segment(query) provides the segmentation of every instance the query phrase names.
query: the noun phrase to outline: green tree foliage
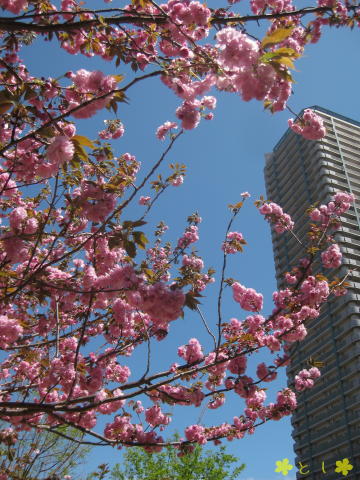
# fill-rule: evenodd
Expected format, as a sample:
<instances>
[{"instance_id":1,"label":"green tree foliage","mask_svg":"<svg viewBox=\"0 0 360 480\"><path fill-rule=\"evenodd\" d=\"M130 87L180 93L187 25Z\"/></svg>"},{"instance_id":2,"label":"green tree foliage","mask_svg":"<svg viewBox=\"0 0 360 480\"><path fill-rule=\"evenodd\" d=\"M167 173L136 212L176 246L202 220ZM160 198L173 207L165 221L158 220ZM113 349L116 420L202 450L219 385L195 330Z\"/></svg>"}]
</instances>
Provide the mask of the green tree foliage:
<instances>
[{"instance_id":1,"label":"green tree foliage","mask_svg":"<svg viewBox=\"0 0 360 480\"><path fill-rule=\"evenodd\" d=\"M117 464L111 472L111 480L225 480L236 480L245 467L244 463L240 465L233 465L239 462L236 457L227 453L224 445L215 450L204 449L198 444L191 453L178 457L177 455L178 451L170 446L165 448L161 453L148 453L141 449L133 448L127 450L124 454L124 460L122 464Z\"/></svg>"},{"instance_id":2,"label":"green tree foliage","mask_svg":"<svg viewBox=\"0 0 360 480\"><path fill-rule=\"evenodd\" d=\"M89 452L90 448L79 444L83 435L73 428L63 426L60 432L63 436L42 430L34 430L17 432L10 428L1 431L0 440L0 473L6 475L8 480L63 480L67 474L72 480L76 480L75 468L81 463L85 461L86 456Z\"/></svg>"}]
</instances>

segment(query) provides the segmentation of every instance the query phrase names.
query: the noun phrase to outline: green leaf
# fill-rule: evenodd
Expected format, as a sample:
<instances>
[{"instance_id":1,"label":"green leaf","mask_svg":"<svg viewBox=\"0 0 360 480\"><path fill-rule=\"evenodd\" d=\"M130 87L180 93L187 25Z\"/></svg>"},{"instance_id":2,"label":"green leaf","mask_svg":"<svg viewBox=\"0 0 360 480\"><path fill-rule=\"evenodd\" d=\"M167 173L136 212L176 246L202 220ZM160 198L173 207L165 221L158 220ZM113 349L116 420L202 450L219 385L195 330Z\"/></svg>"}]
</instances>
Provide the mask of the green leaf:
<instances>
[{"instance_id":1,"label":"green leaf","mask_svg":"<svg viewBox=\"0 0 360 480\"><path fill-rule=\"evenodd\" d=\"M116 114L118 110L118 106L115 100L111 100L109 104L107 106L108 109L110 110L110 109Z\"/></svg>"},{"instance_id":2,"label":"green leaf","mask_svg":"<svg viewBox=\"0 0 360 480\"><path fill-rule=\"evenodd\" d=\"M123 243L123 239L122 234L116 234L114 235L113 235L109 238L108 243L110 250L114 249L112 248L122 247Z\"/></svg>"},{"instance_id":3,"label":"green leaf","mask_svg":"<svg viewBox=\"0 0 360 480\"><path fill-rule=\"evenodd\" d=\"M191 309L192 310L196 310L198 305L202 303L194 297L200 295L195 295L194 292L190 291L191 292L187 292L185 296L185 301L184 305Z\"/></svg>"},{"instance_id":4,"label":"green leaf","mask_svg":"<svg viewBox=\"0 0 360 480\"><path fill-rule=\"evenodd\" d=\"M275 65L273 64L276 64L280 66L284 65L290 68L295 69L295 66L291 58L287 57L277 57L273 59L268 62L274 67Z\"/></svg>"},{"instance_id":5,"label":"green leaf","mask_svg":"<svg viewBox=\"0 0 360 480\"><path fill-rule=\"evenodd\" d=\"M125 78L123 74L122 76L121 74L119 75L112 75L118 83L120 82Z\"/></svg>"},{"instance_id":6,"label":"green leaf","mask_svg":"<svg viewBox=\"0 0 360 480\"><path fill-rule=\"evenodd\" d=\"M291 48L283 47L273 51L267 52L263 54L260 58L260 62L264 63L268 63L273 59L285 57L294 58L294 59L299 57L301 55Z\"/></svg>"},{"instance_id":7,"label":"green leaf","mask_svg":"<svg viewBox=\"0 0 360 480\"><path fill-rule=\"evenodd\" d=\"M52 127L47 127L49 128L44 128L39 131L40 135L45 137L52 138L54 135L54 131Z\"/></svg>"},{"instance_id":8,"label":"green leaf","mask_svg":"<svg viewBox=\"0 0 360 480\"><path fill-rule=\"evenodd\" d=\"M76 142L80 145L86 146L93 149L95 148L95 146L92 142L91 140L84 136L78 135L76 135L72 137L72 140Z\"/></svg>"},{"instance_id":9,"label":"green leaf","mask_svg":"<svg viewBox=\"0 0 360 480\"><path fill-rule=\"evenodd\" d=\"M285 65L292 69L295 69L295 66L293 62L290 58L286 57L282 57L279 59L279 63L283 65Z\"/></svg>"},{"instance_id":10,"label":"green leaf","mask_svg":"<svg viewBox=\"0 0 360 480\"><path fill-rule=\"evenodd\" d=\"M295 27L292 27L288 28L282 28L278 29L274 32L268 35L262 40L261 44L263 48L264 48L270 45L276 44L281 42L287 38L291 35L294 28Z\"/></svg>"},{"instance_id":11,"label":"green leaf","mask_svg":"<svg viewBox=\"0 0 360 480\"><path fill-rule=\"evenodd\" d=\"M124 221L122 225L123 229L127 229L132 227L133 226L133 222L131 221Z\"/></svg>"},{"instance_id":12,"label":"green leaf","mask_svg":"<svg viewBox=\"0 0 360 480\"><path fill-rule=\"evenodd\" d=\"M242 207L243 205L243 201L241 201L233 205L234 210L235 209L238 209Z\"/></svg>"},{"instance_id":13,"label":"green leaf","mask_svg":"<svg viewBox=\"0 0 360 480\"><path fill-rule=\"evenodd\" d=\"M146 268L144 269L143 270L143 271L146 275L148 278L149 279L153 279L155 275L153 271L151 269L147 268Z\"/></svg>"},{"instance_id":14,"label":"green leaf","mask_svg":"<svg viewBox=\"0 0 360 480\"><path fill-rule=\"evenodd\" d=\"M147 222L142 220L137 220L139 221L136 221L132 223L133 227L137 227L142 226L146 224L147 224Z\"/></svg>"},{"instance_id":15,"label":"green leaf","mask_svg":"<svg viewBox=\"0 0 360 480\"><path fill-rule=\"evenodd\" d=\"M271 62L272 67L273 67L280 77L287 81L292 82L294 81L290 73L287 69L283 68L282 65L279 64L275 62Z\"/></svg>"},{"instance_id":16,"label":"green leaf","mask_svg":"<svg viewBox=\"0 0 360 480\"><path fill-rule=\"evenodd\" d=\"M112 192L117 192L122 190L121 185L119 186L120 185L109 184L109 183L104 186L105 191Z\"/></svg>"},{"instance_id":17,"label":"green leaf","mask_svg":"<svg viewBox=\"0 0 360 480\"><path fill-rule=\"evenodd\" d=\"M278 49L273 53L277 53L278 55L291 57L292 58L297 58L301 56L300 54L293 49L288 47L282 47Z\"/></svg>"},{"instance_id":18,"label":"green leaf","mask_svg":"<svg viewBox=\"0 0 360 480\"><path fill-rule=\"evenodd\" d=\"M11 271L7 271L1 270L0 273L0 277L8 277L17 278L17 274L15 272Z\"/></svg>"},{"instance_id":19,"label":"green leaf","mask_svg":"<svg viewBox=\"0 0 360 480\"><path fill-rule=\"evenodd\" d=\"M138 246L139 248L144 249L146 248L146 244L148 243L148 240L143 232L139 231L136 231L132 233L134 240L134 241Z\"/></svg>"},{"instance_id":20,"label":"green leaf","mask_svg":"<svg viewBox=\"0 0 360 480\"><path fill-rule=\"evenodd\" d=\"M75 148L75 153L82 159L86 161L88 160L88 156L84 148L75 140L76 141L73 141Z\"/></svg>"},{"instance_id":21,"label":"green leaf","mask_svg":"<svg viewBox=\"0 0 360 480\"><path fill-rule=\"evenodd\" d=\"M126 104L126 96L124 92L120 91L121 92L117 92L113 95L113 99L117 102L125 102Z\"/></svg>"},{"instance_id":22,"label":"green leaf","mask_svg":"<svg viewBox=\"0 0 360 480\"><path fill-rule=\"evenodd\" d=\"M129 256L129 257L134 258L136 255L136 245L132 242L128 240L125 240L124 243L124 247L126 251Z\"/></svg>"}]
</instances>

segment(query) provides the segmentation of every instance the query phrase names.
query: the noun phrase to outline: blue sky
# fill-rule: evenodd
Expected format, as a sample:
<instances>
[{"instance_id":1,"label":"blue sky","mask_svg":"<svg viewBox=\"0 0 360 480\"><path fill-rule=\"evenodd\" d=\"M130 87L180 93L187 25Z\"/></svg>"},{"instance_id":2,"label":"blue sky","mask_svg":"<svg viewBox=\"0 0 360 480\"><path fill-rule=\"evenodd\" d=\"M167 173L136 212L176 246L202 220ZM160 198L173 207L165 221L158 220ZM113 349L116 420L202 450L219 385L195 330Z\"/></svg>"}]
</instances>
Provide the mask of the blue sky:
<instances>
[{"instance_id":1,"label":"blue sky","mask_svg":"<svg viewBox=\"0 0 360 480\"><path fill-rule=\"evenodd\" d=\"M213 121L203 121L198 128L182 136L169 155L168 162L186 163L189 172L182 187L170 189L149 216L149 230L162 218L170 227L167 239L175 239L183 230L187 216L197 210L203 219L198 246L207 266L214 266L218 271L222 257L220 247L229 216L227 205L240 200L240 193L247 190L253 195L236 220L234 230L242 231L248 243L244 254L231 257L228 275L265 295L264 314L272 310L271 296L276 287L269 226L257 213L252 201L265 192L263 176L264 154L270 151L285 131L290 113L286 111L273 115L264 110L260 102L245 103L235 94L217 94L218 104ZM360 121L360 106L358 86L360 77L359 48L360 30L326 29L320 43L308 47L303 58L296 62L294 93L289 105L296 113L305 107L316 104ZM116 154L130 152L140 160L145 173L162 153L164 146L154 135L156 128L166 120L175 120L174 112L180 101L156 78L135 85L128 93L129 104L120 104L118 116L123 121L126 131L125 136L114 143ZM274 472L276 461L288 457L293 464L293 456L290 422L286 419L279 422L270 422L242 440L227 443L229 451L247 465L243 478L247 480L274 480L284 477ZM83 68L90 70L102 69L105 73L118 74L123 73L122 67L77 55L71 56L59 50L56 42L46 43L36 42L19 55L28 63L32 74L56 77L68 70ZM187 312L184 319L172 325L167 341L154 345L153 371L177 361L176 348L196 335L202 341L207 342L198 318ZM112 464L121 459L121 452L115 449L103 448L93 451L86 465L79 470L80 479L102 462ZM242 403L239 398L234 398L222 409L206 413L202 419L204 423L231 421L234 415L241 413ZM97 130L103 129L103 120L112 117L106 110L94 119L78 122L78 134L94 138ZM185 425L198 419L200 409L178 408L174 412L173 429L182 432ZM210 325L216 324L215 309L218 287L217 282L206 291L202 309ZM224 295L224 318L243 318L243 313L232 300L230 295ZM270 401L285 382L284 376L268 389ZM134 372L140 371L142 363L140 358L131 361ZM128 211L129 218L136 216L141 207L134 206ZM264 360L262 354L258 354L252 366ZM238 6L233 10L245 13L246 9ZM288 475L288 480L294 480L295 475ZM125 81L132 79L129 73Z\"/></svg>"}]
</instances>

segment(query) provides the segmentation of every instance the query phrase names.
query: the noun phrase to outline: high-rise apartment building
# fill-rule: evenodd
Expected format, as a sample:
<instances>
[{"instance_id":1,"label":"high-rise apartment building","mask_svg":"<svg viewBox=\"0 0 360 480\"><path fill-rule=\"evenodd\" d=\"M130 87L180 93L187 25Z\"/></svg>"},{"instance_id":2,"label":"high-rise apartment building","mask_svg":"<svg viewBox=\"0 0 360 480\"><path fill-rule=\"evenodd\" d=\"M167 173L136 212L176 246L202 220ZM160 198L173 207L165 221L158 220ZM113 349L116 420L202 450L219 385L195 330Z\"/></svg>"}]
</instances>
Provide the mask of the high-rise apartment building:
<instances>
[{"instance_id":1,"label":"high-rise apartment building","mask_svg":"<svg viewBox=\"0 0 360 480\"><path fill-rule=\"evenodd\" d=\"M343 255L343 264L336 273L340 277L348 273L349 293L345 296L336 298L322 307L320 318L307 321L308 336L302 341L292 345L291 350L292 363L287 371L290 383L295 373L304 368L310 368L308 363L309 357L324 364L321 378L317 380L315 387L299 394L299 406L292 419L297 478L309 480L327 480L343 478L343 474L334 472L336 462L347 457L354 468L347 473L346 479L360 479L360 122L316 106L311 108L323 118L327 131L325 138L317 141L304 139L289 129L279 141L271 154L266 155L265 177L268 199L280 204L286 213L290 214L295 222L295 233L301 239L305 238L308 222L305 210L314 202L326 203L336 191L345 191L353 193L356 199L350 211L342 217L343 225L341 231L335 234ZM281 235L273 234L273 246L278 286L283 288L282 274L290 270L298 258L304 255L303 247L288 232ZM305 467L300 474L299 461Z\"/></svg>"}]
</instances>

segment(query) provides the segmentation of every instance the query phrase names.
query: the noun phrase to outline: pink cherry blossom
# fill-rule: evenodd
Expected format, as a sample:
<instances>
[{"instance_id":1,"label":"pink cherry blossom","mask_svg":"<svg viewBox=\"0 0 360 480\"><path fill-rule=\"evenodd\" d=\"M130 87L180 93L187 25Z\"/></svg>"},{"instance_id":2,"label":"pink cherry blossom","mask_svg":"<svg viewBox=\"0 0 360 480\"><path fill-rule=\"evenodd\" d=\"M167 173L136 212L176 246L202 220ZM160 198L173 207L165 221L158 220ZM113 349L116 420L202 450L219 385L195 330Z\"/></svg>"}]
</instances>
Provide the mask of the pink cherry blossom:
<instances>
[{"instance_id":1,"label":"pink cherry blossom","mask_svg":"<svg viewBox=\"0 0 360 480\"><path fill-rule=\"evenodd\" d=\"M292 130L301 135L305 138L311 140L317 140L322 138L325 136L326 132L322 118L318 115L311 109L305 109L302 116L296 123L292 118L288 122L289 126Z\"/></svg>"},{"instance_id":2,"label":"pink cherry blossom","mask_svg":"<svg viewBox=\"0 0 360 480\"><path fill-rule=\"evenodd\" d=\"M145 418L148 423L152 426L154 427L160 425L166 425L170 423L171 419L170 417L162 413L160 408L158 405L154 405L154 406L145 410Z\"/></svg>"},{"instance_id":3,"label":"pink cherry blossom","mask_svg":"<svg viewBox=\"0 0 360 480\"><path fill-rule=\"evenodd\" d=\"M46 155L52 164L56 164L58 166L62 165L63 163L71 160L74 154L75 149L73 144L67 136L56 136L51 142L47 149Z\"/></svg>"},{"instance_id":4,"label":"pink cherry blossom","mask_svg":"<svg viewBox=\"0 0 360 480\"><path fill-rule=\"evenodd\" d=\"M202 445L206 444L207 442L205 431L204 427L203 427L199 425L192 425L188 427L187 427L185 431L185 435L188 441L194 441Z\"/></svg>"},{"instance_id":5,"label":"pink cherry blossom","mask_svg":"<svg viewBox=\"0 0 360 480\"><path fill-rule=\"evenodd\" d=\"M326 268L336 268L340 266L341 264L342 258L342 254L338 245L336 244L331 244L323 253L322 251L321 257L323 265Z\"/></svg>"},{"instance_id":6,"label":"pink cherry blossom","mask_svg":"<svg viewBox=\"0 0 360 480\"><path fill-rule=\"evenodd\" d=\"M314 380L320 376L321 374L318 368L314 367L312 367L312 368L308 370L304 369L299 372L295 377L295 386L296 390L301 391L306 390L304 389L311 388L314 384Z\"/></svg>"},{"instance_id":7,"label":"pink cherry blossom","mask_svg":"<svg viewBox=\"0 0 360 480\"><path fill-rule=\"evenodd\" d=\"M178 126L175 122L171 122L167 121L157 129L156 134L157 138L160 140L165 140L165 138L168 132L173 129L177 129L179 127Z\"/></svg>"},{"instance_id":8,"label":"pink cherry blossom","mask_svg":"<svg viewBox=\"0 0 360 480\"><path fill-rule=\"evenodd\" d=\"M9 217L10 225L13 230L21 230L23 225L25 225L25 221L28 217L27 210L23 207L17 207L10 213Z\"/></svg>"},{"instance_id":9,"label":"pink cherry blossom","mask_svg":"<svg viewBox=\"0 0 360 480\"><path fill-rule=\"evenodd\" d=\"M182 258L182 265L185 266L190 267L195 270L200 272L204 267L204 263L202 259L197 257L193 255L192 256L184 255Z\"/></svg>"},{"instance_id":10,"label":"pink cherry blossom","mask_svg":"<svg viewBox=\"0 0 360 480\"><path fill-rule=\"evenodd\" d=\"M255 40L251 39L246 35L230 26L219 31L216 36L217 46L220 50L220 54L219 58L220 64L229 69L238 69L252 65L257 61L259 54L259 44Z\"/></svg>"},{"instance_id":11,"label":"pink cherry blossom","mask_svg":"<svg viewBox=\"0 0 360 480\"><path fill-rule=\"evenodd\" d=\"M187 363L193 363L197 362L203 358L203 353L201 345L197 339L196 338L192 338L187 345L184 345L178 348L178 355L186 360Z\"/></svg>"},{"instance_id":12,"label":"pink cherry blossom","mask_svg":"<svg viewBox=\"0 0 360 480\"><path fill-rule=\"evenodd\" d=\"M26 8L28 4L28 0L1 0L0 5L2 8L8 10L13 13L18 14L24 9Z\"/></svg>"},{"instance_id":13,"label":"pink cherry blossom","mask_svg":"<svg viewBox=\"0 0 360 480\"><path fill-rule=\"evenodd\" d=\"M193 129L197 127L200 121L200 115L197 104L189 101L185 101L176 111L177 117L181 120L182 124L182 128L189 130Z\"/></svg>"},{"instance_id":14,"label":"pink cherry blossom","mask_svg":"<svg viewBox=\"0 0 360 480\"><path fill-rule=\"evenodd\" d=\"M245 287L236 281L232 286L234 300L240 304L241 308L248 311L252 311L256 312L261 310L263 306L263 296L255 291L254 289Z\"/></svg>"},{"instance_id":15,"label":"pink cherry blossom","mask_svg":"<svg viewBox=\"0 0 360 480\"><path fill-rule=\"evenodd\" d=\"M259 208L259 212L264 215L266 220L270 223L274 225L274 230L278 233L282 233L288 230L292 230L294 226L294 223L289 215L283 212L282 208L274 202L265 203Z\"/></svg>"},{"instance_id":16,"label":"pink cherry blossom","mask_svg":"<svg viewBox=\"0 0 360 480\"><path fill-rule=\"evenodd\" d=\"M300 288L302 301L306 304L310 306L316 306L324 302L328 297L330 292L328 284L325 280L318 280L313 276L309 276L302 284Z\"/></svg>"},{"instance_id":17,"label":"pink cherry blossom","mask_svg":"<svg viewBox=\"0 0 360 480\"><path fill-rule=\"evenodd\" d=\"M105 121L106 127L107 128L99 132L99 137L103 139L117 139L123 136L125 131L124 125L118 120L115 120L111 121Z\"/></svg>"},{"instance_id":18,"label":"pink cherry blossom","mask_svg":"<svg viewBox=\"0 0 360 480\"><path fill-rule=\"evenodd\" d=\"M257 368L256 374L261 380L266 382L270 382L276 379L277 375L277 371L272 371L267 367L265 363L260 363Z\"/></svg>"},{"instance_id":19,"label":"pink cherry blossom","mask_svg":"<svg viewBox=\"0 0 360 480\"><path fill-rule=\"evenodd\" d=\"M150 196L141 196L139 200L139 204L142 205L149 205L151 198Z\"/></svg>"},{"instance_id":20,"label":"pink cherry blossom","mask_svg":"<svg viewBox=\"0 0 360 480\"><path fill-rule=\"evenodd\" d=\"M171 179L171 184L174 186L179 186L183 184L184 178L182 175L180 175L176 176L172 181Z\"/></svg>"},{"instance_id":21,"label":"pink cherry blossom","mask_svg":"<svg viewBox=\"0 0 360 480\"><path fill-rule=\"evenodd\" d=\"M191 225L193 226L188 227L183 235L178 241L178 247L181 248L185 248L191 244L197 242L199 238L198 234L198 230L197 226Z\"/></svg>"},{"instance_id":22,"label":"pink cherry blossom","mask_svg":"<svg viewBox=\"0 0 360 480\"><path fill-rule=\"evenodd\" d=\"M234 254L240 251L242 251L242 245L246 244L242 234L239 232L229 232L226 237L226 241L222 244L222 250L227 254Z\"/></svg>"},{"instance_id":23,"label":"pink cherry blossom","mask_svg":"<svg viewBox=\"0 0 360 480\"><path fill-rule=\"evenodd\" d=\"M21 335L23 333L23 329L16 319L11 319L4 315L0 315L0 348L4 349L10 344L14 344Z\"/></svg>"}]
</instances>

